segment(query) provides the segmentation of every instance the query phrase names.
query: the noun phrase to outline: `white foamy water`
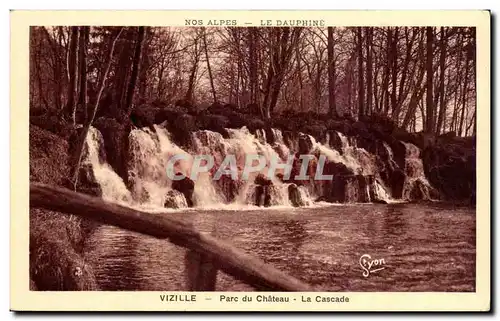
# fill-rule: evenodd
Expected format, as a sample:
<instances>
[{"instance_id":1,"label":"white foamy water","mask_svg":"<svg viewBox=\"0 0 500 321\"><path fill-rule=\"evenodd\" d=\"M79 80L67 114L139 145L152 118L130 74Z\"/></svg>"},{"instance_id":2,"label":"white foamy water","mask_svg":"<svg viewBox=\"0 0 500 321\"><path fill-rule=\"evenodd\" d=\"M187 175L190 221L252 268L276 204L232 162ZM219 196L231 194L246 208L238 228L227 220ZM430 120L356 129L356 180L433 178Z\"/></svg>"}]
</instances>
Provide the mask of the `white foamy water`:
<instances>
[{"instance_id":1,"label":"white foamy water","mask_svg":"<svg viewBox=\"0 0 500 321\"><path fill-rule=\"evenodd\" d=\"M282 159L275 149L279 148L286 153L290 152L284 143L281 131L273 131L277 142L272 146L265 141L265 131L260 131L259 137L250 133L246 127L239 129L229 129L230 137L226 139L221 134L209 131L200 131L193 133L194 151L185 150L173 143L167 130L161 126L155 125L152 130L148 128L134 128L129 135L129 151L128 176L130 183L129 190L120 177L113 170L109 164L99 161L99 149L103 147L99 131L92 127L86 140L89 151L89 156L85 161L92 164L97 182L101 185L104 199L124 203L130 206L154 212L165 211L164 205L168 194L172 189L172 182L169 178L166 171L168 160L175 155L185 155L188 159L175 162L174 170L187 176L191 174L193 163L193 155L211 155L215 157L216 170L226 155L235 155L237 160L240 179L247 154L264 155L268 165L272 157ZM207 209L213 208L218 209L222 208L237 209L252 207L254 202L253 198L255 186L253 182L256 173L243 182L236 193L235 199L229 204L225 203L225 198L213 177L215 170L200 173L195 182L193 200L195 207ZM283 184L275 178L271 178L274 186L270 190L272 207L291 207L288 197L287 184ZM177 195L173 199L182 209L185 199L175 199L181 196ZM302 197L307 199L305 204L313 204L306 190ZM268 166L262 171L267 174Z\"/></svg>"},{"instance_id":2,"label":"white foamy water","mask_svg":"<svg viewBox=\"0 0 500 321\"><path fill-rule=\"evenodd\" d=\"M195 208L236 210L254 207L256 185L253 181L257 173L252 174L246 181L241 178L247 155L263 155L266 161L266 167L260 172L267 175L271 159L278 159L284 162L289 154L294 152L285 144L282 132L272 128L273 144L266 143L266 131L260 130L254 135L245 127L238 129L227 129L229 137L225 138L219 133L206 130L193 132L193 150L185 150L171 140L169 132L162 125L156 125L151 128L135 128L130 133L129 138L128 187L113 170L110 165L99 160L99 151L104 148L102 137L98 130L92 127L86 140L88 152L83 162L92 165L96 179L101 186L104 199L155 212L175 211L164 207L166 202L174 202L175 207L183 208L186 201L183 195L169 193L172 189L172 183L166 172L168 160L175 155L184 155L187 159L175 162L175 171L190 177L194 155L212 155L215 160L215 167L209 172L199 174L194 186L193 199ZM356 174L375 175L371 201L380 200L395 203L387 189L377 176L376 157L362 148L356 146L356 140L337 133L342 143L341 151L329 146L330 136L324 145L309 135L312 145L312 153L325 155L328 160L343 164ZM426 186L430 186L425 177L419 148L406 142L406 171L405 192L418 181ZM271 208L292 208L288 189L289 183L284 183L275 177L271 177L273 187L269 188ZM237 165L239 182L215 181L213 177L227 155L234 155ZM298 187L301 201L306 207L332 205L312 202L324 191L312 182ZM383 143L391 160L393 156L391 148ZM370 191L367 187L366 195L370 195Z\"/></svg>"},{"instance_id":3,"label":"white foamy water","mask_svg":"<svg viewBox=\"0 0 500 321\"><path fill-rule=\"evenodd\" d=\"M87 164L91 164L96 179L100 184L103 194L103 198L110 201L123 202L131 202L131 195L120 176L116 174L109 164L99 161L99 152L100 148L104 148L100 144L103 140L101 133L95 127L90 127L90 128L85 141L85 145L87 152L86 157L82 159L82 165Z\"/></svg>"},{"instance_id":4,"label":"white foamy water","mask_svg":"<svg viewBox=\"0 0 500 321\"><path fill-rule=\"evenodd\" d=\"M313 143L313 148L326 156L328 160L338 163L342 163L356 174L369 175L373 175L376 171L375 157L364 149L351 145L346 137L342 133L337 133L341 139L342 145L342 154L329 146L316 141L314 137L308 135ZM329 142L329 136L327 140Z\"/></svg>"}]
</instances>

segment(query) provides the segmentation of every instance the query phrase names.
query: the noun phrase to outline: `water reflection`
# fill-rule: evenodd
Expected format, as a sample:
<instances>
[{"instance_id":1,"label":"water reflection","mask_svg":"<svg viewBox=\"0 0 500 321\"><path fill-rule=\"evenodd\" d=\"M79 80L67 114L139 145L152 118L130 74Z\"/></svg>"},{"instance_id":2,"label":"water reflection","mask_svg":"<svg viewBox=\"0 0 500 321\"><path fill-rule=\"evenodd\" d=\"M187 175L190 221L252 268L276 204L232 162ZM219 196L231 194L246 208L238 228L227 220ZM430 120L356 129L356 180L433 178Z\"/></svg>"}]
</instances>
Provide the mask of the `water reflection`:
<instances>
[{"instance_id":1,"label":"water reflection","mask_svg":"<svg viewBox=\"0 0 500 321\"><path fill-rule=\"evenodd\" d=\"M403 214L404 205L396 204L392 206L387 206L383 216L384 231L387 235L394 236L398 236L403 235L407 232L409 224L408 225L408 220L407 216Z\"/></svg>"},{"instance_id":2,"label":"water reflection","mask_svg":"<svg viewBox=\"0 0 500 321\"><path fill-rule=\"evenodd\" d=\"M354 291L475 291L475 215L473 209L459 209L413 204L391 204L387 205L353 205L298 209L292 213L288 210L236 211L215 211L174 214L181 217L183 221L190 222L198 229L230 242L235 246L312 285L327 290ZM102 290L185 290L183 260L185 251L164 241L110 227L106 227L94 235L92 241L94 245L88 254ZM387 263L387 269L364 278L358 261L362 254L369 254L375 258L384 258ZM216 288L221 291L250 290L239 282L226 276L219 276Z\"/></svg>"}]
</instances>

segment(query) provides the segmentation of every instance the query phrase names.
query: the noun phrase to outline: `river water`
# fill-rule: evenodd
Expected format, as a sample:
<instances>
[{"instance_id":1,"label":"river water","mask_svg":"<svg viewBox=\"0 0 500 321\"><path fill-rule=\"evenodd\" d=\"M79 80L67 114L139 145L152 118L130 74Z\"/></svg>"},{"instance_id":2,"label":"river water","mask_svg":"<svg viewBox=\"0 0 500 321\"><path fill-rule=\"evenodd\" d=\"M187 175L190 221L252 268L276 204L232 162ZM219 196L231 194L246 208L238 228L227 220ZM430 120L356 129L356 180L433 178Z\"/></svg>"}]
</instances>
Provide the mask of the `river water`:
<instances>
[{"instance_id":1,"label":"river water","mask_svg":"<svg viewBox=\"0 0 500 321\"><path fill-rule=\"evenodd\" d=\"M438 203L422 204L396 204L384 205L372 204L349 204L295 208L220 210L192 210L157 215L170 215L191 223L201 231L227 241L283 271L324 291L475 291L476 224L474 208L454 207ZM101 290L129 290L168 291L185 290L184 257L186 251L165 241L108 226L101 226L89 241L86 258L94 268ZM216 291L249 291L254 289L219 271ZM380 262L377 267L374 263L368 276L360 264L360 257L366 254ZM382 266L382 270L372 271Z\"/></svg>"}]
</instances>

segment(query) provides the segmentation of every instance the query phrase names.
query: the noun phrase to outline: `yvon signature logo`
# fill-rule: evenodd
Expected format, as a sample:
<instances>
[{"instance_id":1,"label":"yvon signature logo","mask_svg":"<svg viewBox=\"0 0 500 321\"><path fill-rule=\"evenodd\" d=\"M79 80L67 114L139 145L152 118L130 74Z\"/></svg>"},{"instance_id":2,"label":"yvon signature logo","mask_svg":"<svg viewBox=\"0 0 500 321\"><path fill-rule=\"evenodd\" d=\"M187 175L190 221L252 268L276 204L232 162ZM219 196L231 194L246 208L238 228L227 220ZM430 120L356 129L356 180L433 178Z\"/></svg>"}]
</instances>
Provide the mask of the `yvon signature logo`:
<instances>
[{"instance_id":1,"label":"yvon signature logo","mask_svg":"<svg viewBox=\"0 0 500 321\"><path fill-rule=\"evenodd\" d=\"M385 259L381 258L382 259L372 259L370 255L368 254L363 254L360 258L359 263L361 267L363 270L363 277L367 277L372 273L385 269L384 265L386 264Z\"/></svg>"}]
</instances>

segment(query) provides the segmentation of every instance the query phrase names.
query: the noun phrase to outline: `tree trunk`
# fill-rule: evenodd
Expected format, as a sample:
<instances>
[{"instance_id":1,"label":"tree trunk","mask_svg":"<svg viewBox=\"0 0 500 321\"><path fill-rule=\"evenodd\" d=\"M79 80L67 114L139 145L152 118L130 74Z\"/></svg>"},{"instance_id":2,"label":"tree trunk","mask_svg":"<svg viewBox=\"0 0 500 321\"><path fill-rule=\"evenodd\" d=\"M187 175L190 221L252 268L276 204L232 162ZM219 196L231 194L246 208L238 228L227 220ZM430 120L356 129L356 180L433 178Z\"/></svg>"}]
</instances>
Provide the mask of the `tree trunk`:
<instances>
[{"instance_id":1,"label":"tree trunk","mask_svg":"<svg viewBox=\"0 0 500 321\"><path fill-rule=\"evenodd\" d=\"M427 133L434 133L434 117L433 94L433 27L426 27L426 62L427 80L426 91L427 89L426 98L426 117L427 119L425 128Z\"/></svg>"},{"instance_id":2,"label":"tree trunk","mask_svg":"<svg viewBox=\"0 0 500 321\"><path fill-rule=\"evenodd\" d=\"M206 37L206 29L203 29L203 41L205 56L209 77L212 93L214 103L217 103L217 100L215 88L213 78L212 72L209 59L207 42Z\"/></svg>"},{"instance_id":3,"label":"tree trunk","mask_svg":"<svg viewBox=\"0 0 500 321\"><path fill-rule=\"evenodd\" d=\"M127 84L129 83L130 65L131 65L130 60L132 48L132 44L129 40L130 28L128 28L123 30L123 39L118 47L119 52L118 55L118 62L114 70L114 78L113 82L114 90L114 106L117 110L126 110L125 100L127 92Z\"/></svg>"},{"instance_id":4,"label":"tree trunk","mask_svg":"<svg viewBox=\"0 0 500 321\"><path fill-rule=\"evenodd\" d=\"M43 44L40 40L38 43L38 51L36 54L35 59L37 68L35 68L37 76L38 86L38 93L40 97L44 104L45 108L49 108L49 105L45 97L43 88L45 83L42 79L41 70L41 61L40 57L43 45ZM41 27L44 29L46 28Z\"/></svg>"},{"instance_id":5,"label":"tree trunk","mask_svg":"<svg viewBox=\"0 0 500 321\"><path fill-rule=\"evenodd\" d=\"M194 41L194 59L193 64L189 78L188 84L188 88L186 93L185 98L188 102L193 103L194 84L195 80L196 73L198 68L199 58L198 38L197 37Z\"/></svg>"},{"instance_id":6,"label":"tree trunk","mask_svg":"<svg viewBox=\"0 0 500 321\"><path fill-rule=\"evenodd\" d=\"M151 59L151 55L150 42L147 40L154 37L154 33L153 28L146 28L144 38L145 38L144 43L142 49L142 55L141 53L142 58L141 67L139 73L138 96L139 100L146 100L150 97L150 93L148 85L148 77L149 77L148 73L150 70Z\"/></svg>"},{"instance_id":7,"label":"tree trunk","mask_svg":"<svg viewBox=\"0 0 500 321\"><path fill-rule=\"evenodd\" d=\"M366 38L366 42L367 58L366 64L367 82L367 87L366 108L366 112L368 115L372 113L372 95L373 97L372 91L373 87L372 86L372 72L373 74L372 67L372 39L373 27L365 27Z\"/></svg>"},{"instance_id":8,"label":"tree trunk","mask_svg":"<svg viewBox=\"0 0 500 321\"><path fill-rule=\"evenodd\" d=\"M446 47L446 29L443 27L441 27L440 51L440 64L439 66L440 70L439 89L439 104L440 108L438 118L436 130L436 134L440 134L444 118L446 117L445 93L445 69Z\"/></svg>"},{"instance_id":9,"label":"tree trunk","mask_svg":"<svg viewBox=\"0 0 500 321\"><path fill-rule=\"evenodd\" d=\"M358 26L357 31L358 40L357 43L358 65L358 119L362 119L365 113L364 108L364 82L363 59L363 53L362 46L363 42L362 35L362 28Z\"/></svg>"},{"instance_id":10,"label":"tree trunk","mask_svg":"<svg viewBox=\"0 0 500 321\"><path fill-rule=\"evenodd\" d=\"M89 39L89 31L90 27L80 27L79 46L79 56L80 88L79 93L78 104L79 108L83 111L83 123L86 123L88 117L87 112L87 105L88 101L87 92L87 50Z\"/></svg>"},{"instance_id":11,"label":"tree trunk","mask_svg":"<svg viewBox=\"0 0 500 321\"><path fill-rule=\"evenodd\" d=\"M133 107L133 100L135 93L137 80L139 72L142 53L143 44L144 42L145 28L146 27L142 26L138 28L138 36L135 48L134 56L133 61L132 71L128 87L126 99L125 104L127 115L130 115Z\"/></svg>"},{"instance_id":12,"label":"tree trunk","mask_svg":"<svg viewBox=\"0 0 500 321\"><path fill-rule=\"evenodd\" d=\"M258 104L257 93L258 88L257 81L258 74L257 71L257 54L256 50L257 50L256 46L257 36L257 29L250 27L249 30L249 70L250 104Z\"/></svg>"},{"instance_id":13,"label":"tree trunk","mask_svg":"<svg viewBox=\"0 0 500 321\"><path fill-rule=\"evenodd\" d=\"M89 130L95 117L101 96L105 86L106 81L110 68L116 43L121 34L123 30L123 26L114 38L111 44L108 56L106 61L106 65L98 86L98 91L95 103L92 111L85 125L80 134L76 143L75 153L73 157L73 165L71 173L73 188L76 192L78 181L78 177L85 140L87 136Z\"/></svg>"},{"instance_id":14,"label":"tree trunk","mask_svg":"<svg viewBox=\"0 0 500 321\"><path fill-rule=\"evenodd\" d=\"M336 106L335 83L335 67L334 46L333 31L333 27L328 27L327 31L328 35L327 45L328 67L328 79L329 85L328 83L329 103L329 112L330 116L337 118L338 114Z\"/></svg>"},{"instance_id":15,"label":"tree trunk","mask_svg":"<svg viewBox=\"0 0 500 321\"><path fill-rule=\"evenodd\" d=\"M300 111L304 111L304 99L303 90L304 92L303 85L302 69L301 62L301 57L299 48L297 45L296 52L297 72L299 88L299 103Z\"/></svg>"},{"instance_id":16,"label":"tree trunk","mask_svg":"<svg viewBox=\"0 0 500 321\"><path fill-rule=\"evenodd\" d=\"M68 98L66 106L66 116L72 120L73 125L77 124L76 123L75 115L76 111L76 103L77 79L77 65L78 43L78 27L74 26L71 29L71 36L69 53L68 62L69 86L68 87Z\"/></svg>"},{"instance_id":17,"label":"tree trunk","mask_svg":"<svg viewBox=\"0 0 500 321\"><path fill-rule=\"evenodd\" d=\"M386 59L384 69L384 78L382 88L382 100L381 102L384 106L383 110L385 115L388 115L389 111L389 87L390 67L392 65L391 42L392 44L392 30L390 26L387 31L386 44Z\"/></svg>"},{"instance_id":18,"label":"tree trunk","mask_svg":"<svg viewBox=\"0 0 500 321\"><path fill-rule=\"evenodd\" d=\"M468 95L469 69L469 56L466 52L465 57L466 57L465 66L465 77L463 90L462 95L462 107L460 120L459 131L459 136L462 136L464 129L464 125L465 113L467 102Z\"/></svg>"},{"instance_id":19,"label":"tree trunk","mask_svg":"<svg viewBox=\"0 0 500 321\"><path fill-rule=\"evenodd\" d=\"M461 97L460 90L461 86L462 72L462 57L463 55L461 50L458 50L455 68L457 71L455 79L455 84L454 100L453 111L451 119L449 126L449 131L453 131L457 134L456 126L458 118L458 108ZM463 36L459 35L457 43L462 43Z\"/></svg>"},{"instance_id":20,"label":"tree trunk","mask_svg":"<svg viewBox=\"0 0 500 321\"><path fill-rule=\"evenodd\" d=\"M403 119L402 128L407 128L413 116L416 115L417 108L425 92L426 87L422 85L425 73L426 73L426 61L425 52L422 44L419 48L418 59L420 67L417 75L417 79L413 85L414 89L410 98L408 106L407 111ZM422 123L424 123L426 119L422 119ZM419 66L415 66L416 70ZM425 39L421 38L422 42ZM425 129L425 127L422 128Z\"/></svg>"},{"instance_id":21,"label":"tree trunk","mask_svg":"<svg viewBox=\"0 0 500 321\"><path fill-rule=\"evenodd\" d=\"M398 65L398 61L397 59L398 55L397 48L399 33L399 28L395 27L393 38L391 41L391 59L390 59L392 63L391 68L392 68L391 73L391 108L393 113L397 113L397 83ZM394 120L397 121L397 119Z\"/></svg>"}]
</instances>

